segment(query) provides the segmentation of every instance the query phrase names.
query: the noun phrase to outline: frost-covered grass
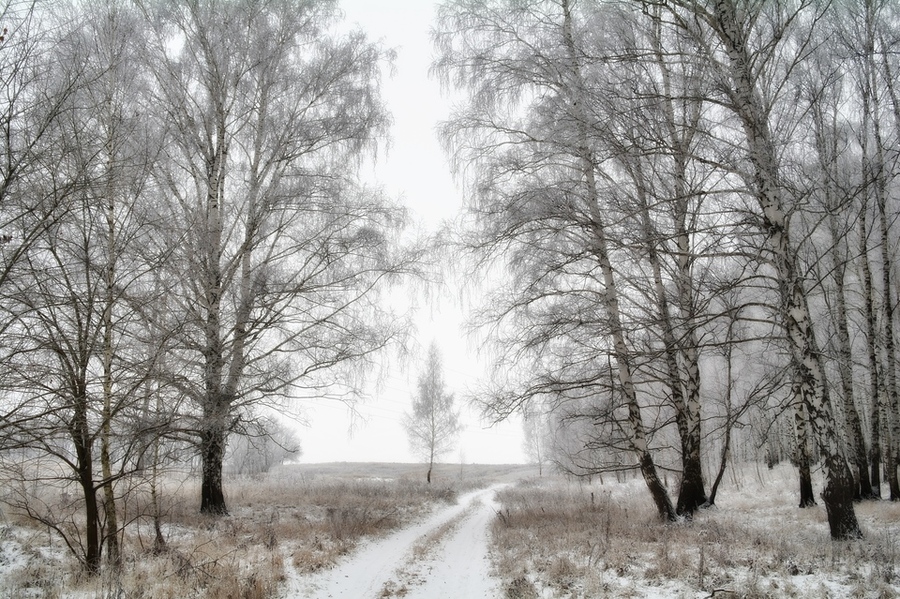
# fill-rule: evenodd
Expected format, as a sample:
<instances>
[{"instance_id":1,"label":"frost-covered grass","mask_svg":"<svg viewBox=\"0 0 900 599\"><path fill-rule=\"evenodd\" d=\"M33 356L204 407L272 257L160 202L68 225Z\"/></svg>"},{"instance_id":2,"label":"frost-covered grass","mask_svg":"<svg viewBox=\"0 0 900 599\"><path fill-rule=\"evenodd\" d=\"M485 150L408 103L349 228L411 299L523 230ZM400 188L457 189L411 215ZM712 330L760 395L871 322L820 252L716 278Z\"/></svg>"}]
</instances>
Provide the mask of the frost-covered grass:
<instances>
[{"instance_id":1,"label":"frost-covered grass","mask_svg":"<svg viewBox=\"0 0 900 599\"><path fill-rule=\"evenodd\" d=\"M857 513L866 536L863 541L831 542L824 508L798 509L796 471L786 464L771 471L748 467L719 492L717 507L698 512L692 522L659 523L640 479L629 479L623 483L574 481L551 477L526 481L498 493L501 509L493 526L493 557L509 598L685 597L774 597L900 597L900 504L885 501L857 504Z\"/></svg>"},{"instance_id":2,"label":"frost-covered grass","mask_svg":"<svg viewBox=\"0 0 900 599\"><path fill-rule=\"evenodd\" d=\"M149 498L135 493L122 507L121 520L130 522L125 531L123 547L124 563L120 573L113 575L107 567L99 578L86 578L80 572L76 561L57 536L6 508L0 514L0 597L83 598L126 596L130 598L237 597L248 599L278 596L287 569L304 574L332 566L363 539L382 535L416 519L435 505L454 501L458 492L496 480L521 475L522 468L446 465L437 469L432 486L425 483L423 467L409 464L286 465L262 477L229 479L225 484L230 515L214 518L198 515L199 490L193 478L169 477L162 498L165 551L154 551L152 526L149 518L136 516L147 513Z\"/></svg>"}]
</instances>

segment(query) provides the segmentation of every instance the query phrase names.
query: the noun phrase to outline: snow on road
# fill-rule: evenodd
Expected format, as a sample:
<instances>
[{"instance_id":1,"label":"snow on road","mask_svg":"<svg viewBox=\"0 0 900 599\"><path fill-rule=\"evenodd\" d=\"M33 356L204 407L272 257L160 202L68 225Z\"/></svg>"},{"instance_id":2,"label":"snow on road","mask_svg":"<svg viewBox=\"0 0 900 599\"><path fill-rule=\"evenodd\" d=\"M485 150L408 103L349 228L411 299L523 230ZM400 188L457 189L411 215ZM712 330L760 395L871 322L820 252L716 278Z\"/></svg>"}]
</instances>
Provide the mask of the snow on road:
<instances>
[{"instance_id":1,"label":"snow on road","mask_svg":"<svg viewBox=\"0 0 900 599\"><path fill-rule=\"evenodd\" d=\"M288 599L312 598L319 599L372 599L402 596L406 599L433 599L439 597L469 597L488 598L500 596L499 583L491 578L488 554L488 526L498 507L493 498L498 486L463 494L456 505L438 511L419 524L401 530L388 537L364 545L346 560L331 570L304 577L296 576L290 577L284 597Z\"/></svg>"}]
</instances>

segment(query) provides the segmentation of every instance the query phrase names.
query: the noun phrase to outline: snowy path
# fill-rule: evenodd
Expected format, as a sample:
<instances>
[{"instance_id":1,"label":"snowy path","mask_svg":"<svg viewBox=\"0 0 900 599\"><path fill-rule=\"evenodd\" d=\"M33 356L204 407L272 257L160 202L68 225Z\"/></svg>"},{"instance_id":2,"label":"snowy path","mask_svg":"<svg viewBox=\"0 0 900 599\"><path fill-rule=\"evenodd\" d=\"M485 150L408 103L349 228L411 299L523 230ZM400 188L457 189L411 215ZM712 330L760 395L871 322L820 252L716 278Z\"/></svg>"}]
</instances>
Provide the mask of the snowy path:
<instances>
[{"instance_id":1,"label":"snowy path","mask_svg":"<svg viewBox=\"0 0 900 599\"><path fill-rule=\"evenodd\" d=\"M470 597L487 598L500 596L498 583L491 578L488 554L488 526L498 506L492 501L496 486L460 496L458 504L438 511L419 524L399 531L388 537L365 545L332 570L305 577L291 577L283 596L287 599L313 598L320 599L372 599L402 596L406 599L446 597Z\"/></svg>"}]
</instances>

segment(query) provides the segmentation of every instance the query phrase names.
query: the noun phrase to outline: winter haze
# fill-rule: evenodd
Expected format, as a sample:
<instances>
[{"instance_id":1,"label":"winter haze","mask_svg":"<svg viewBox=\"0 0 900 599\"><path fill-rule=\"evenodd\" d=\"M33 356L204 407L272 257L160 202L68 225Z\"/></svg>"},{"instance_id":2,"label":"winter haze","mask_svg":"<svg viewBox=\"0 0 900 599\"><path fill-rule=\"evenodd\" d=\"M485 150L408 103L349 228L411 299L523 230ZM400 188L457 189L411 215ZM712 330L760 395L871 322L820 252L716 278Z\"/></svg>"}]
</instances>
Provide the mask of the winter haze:
<instances>
[{"instance_id":1,"label":"winter haze","mask_svg":"<svg viewBox=\"0 0 900 599\"><path fill-rule=\"evenodd\" d=\"M900 242L900 5L890 1L734 0L131 0L0 0L0 596L71 599L98 597L242 599L448 597L504 599L900 597L900 356Z\"/></svg>"}]
</instances>

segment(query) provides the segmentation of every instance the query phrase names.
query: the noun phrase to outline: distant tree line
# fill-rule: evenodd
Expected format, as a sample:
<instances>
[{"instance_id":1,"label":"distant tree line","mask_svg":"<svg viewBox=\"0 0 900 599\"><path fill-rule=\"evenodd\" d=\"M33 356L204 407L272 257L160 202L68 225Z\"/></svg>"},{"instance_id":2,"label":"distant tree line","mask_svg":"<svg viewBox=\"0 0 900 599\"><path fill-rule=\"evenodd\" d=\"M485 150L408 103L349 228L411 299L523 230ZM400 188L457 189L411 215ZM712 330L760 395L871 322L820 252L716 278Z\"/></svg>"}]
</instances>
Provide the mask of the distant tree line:
<instances>
[{"instance_id":1,"label":"distant tree line","mask_svg":"<svg viewBox=\"0 0 900 599\"><path fill-rule=\"evenodd\" d=\"M885 479L893 501L899 499L900 415L897 376L898 161L900 157L900 5L884 1L822 2L811 0L676 0L616 2L597 0L451 0L441 4L435 36L438 55L433 69L447 87L464 92L466 98L441 130L466 191L467 215L459 234L459 247L497 280L473 323L487 328L496 360L492 379L478 394L488 415L500 420L517 411L548 416L549 453L561 468L581 475L639 470L661 518L672 520L712 503L731 451L749 445L772 463L788 457L800 467L800 506L815 504L810 465L820 463L827 481L822 496L835 540L862 536L852 502L879 496ZM664 482L671 470L679 482L674 498ZM715 464L712 486L703 461Z\"/></svg>"},{"instance_id":2,"label":"distant tree line","mask_svg":"<svg viewBox=\"0 0 900 599\"><path fill-rule=\"evenodd\" d=\"M376 148L390 121L378 90L387 52L358 32L341 30L337 2L281 0L172 0L28 2L9 0L0 11L0 253L0 461L6 481L2 497L58 533L90 574L99 572L104 560L118 566L123 530L136 520L122 520L121 504L135 490L151 490L158 547L163 546L158 517L158 471L199 458L202 513L227 513L222 477L228 439L235 432L245 438L231 447L234 458L250 455L240 443L255 444L262 461L235 466L246 471L262 470L299 447L265 415L293 396L355 393L355 373L403 332L407 324L378 301L379 290L417 265L416 252L397 242L406 220L404 209L356 183L355 169ZM67 499L62 504L50 499L54 490Z\"/></svg>"}]
</instances>

